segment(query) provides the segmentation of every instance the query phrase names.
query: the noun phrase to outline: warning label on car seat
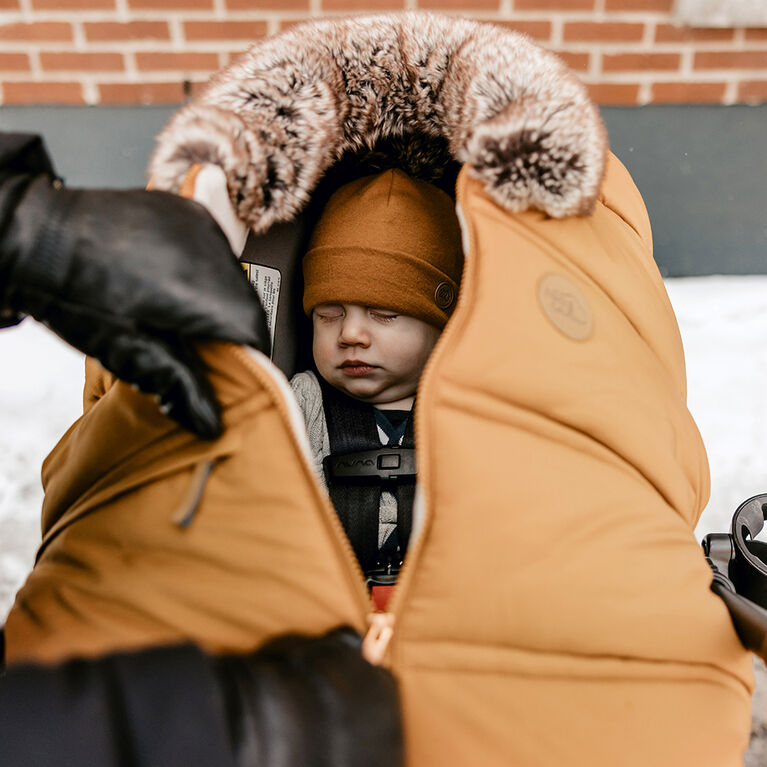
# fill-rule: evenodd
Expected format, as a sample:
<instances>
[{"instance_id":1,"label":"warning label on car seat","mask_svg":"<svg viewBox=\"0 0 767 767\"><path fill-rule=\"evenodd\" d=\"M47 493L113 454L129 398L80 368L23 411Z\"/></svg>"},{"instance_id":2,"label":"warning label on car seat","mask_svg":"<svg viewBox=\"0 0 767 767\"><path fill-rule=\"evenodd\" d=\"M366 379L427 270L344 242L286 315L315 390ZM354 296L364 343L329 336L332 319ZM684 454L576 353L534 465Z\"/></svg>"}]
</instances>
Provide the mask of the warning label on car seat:
<instances>
[{"instance_id":1,"label":"warning label on car seat","mask_svg":"<svg viewBox=\"0 0 767 767\"><path fill-rule=\"evenodd\" d=\"M281 274L278 269L257 264L249 263L241 263L251 284L255 287L266 315L266 320L270 335L272 350L274 347L275 323L279 302L281 279Z\"/></svg>"}]
</instances>

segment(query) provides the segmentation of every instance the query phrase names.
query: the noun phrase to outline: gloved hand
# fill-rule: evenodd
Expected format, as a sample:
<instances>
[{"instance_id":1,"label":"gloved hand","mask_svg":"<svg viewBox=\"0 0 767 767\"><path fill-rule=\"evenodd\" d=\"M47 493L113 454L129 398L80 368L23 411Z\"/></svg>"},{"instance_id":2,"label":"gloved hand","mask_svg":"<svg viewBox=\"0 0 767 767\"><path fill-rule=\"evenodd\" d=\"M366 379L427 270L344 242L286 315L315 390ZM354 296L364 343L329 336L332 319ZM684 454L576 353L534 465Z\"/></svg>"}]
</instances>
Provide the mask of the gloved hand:
<instances>
[{"instance_id":1,"label":"gloved hand","mask_svg":"<svg viewBox=\"0 0 767 767\"><path fill-rule=\"evenodd\" d=\"M213 438L221 434L220 409L192 341L214 339L251 345L268 353L269 340L264 313L255 292L245 276L216 222L200 204L163 192L65 189L47 174L22 177L13 174L0 183L14 186L13 197L18 201L0 234L0 309L33 316L77 348L94 357L119 378L157 396L168 415L203 438Z\"/></svg>"}]
</instances>

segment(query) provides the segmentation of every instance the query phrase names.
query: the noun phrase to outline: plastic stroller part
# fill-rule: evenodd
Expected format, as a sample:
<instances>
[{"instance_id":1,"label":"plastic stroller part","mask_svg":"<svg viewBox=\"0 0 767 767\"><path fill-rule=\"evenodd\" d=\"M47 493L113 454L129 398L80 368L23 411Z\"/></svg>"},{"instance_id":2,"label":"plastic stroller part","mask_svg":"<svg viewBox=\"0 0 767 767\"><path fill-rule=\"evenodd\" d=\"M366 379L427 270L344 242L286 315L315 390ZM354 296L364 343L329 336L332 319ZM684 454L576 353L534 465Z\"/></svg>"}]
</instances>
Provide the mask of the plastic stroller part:
<instances>
[{"instance_id":1,"label":"plastic stroller part","mask_svg":"<svg viewBox=\"0 0 767 767\"><path fill-rule=\"evenodd\" d=\"M714 579L711 588L726 604L741 642L748 649L767 661L767 544L756 539L764 527L767 514L767 493L750 497L740 505L733 516L731 533L713 533L706 536L702 542L705 556L714 573Z\"/></svg>"},{"instance_id":2,"label":"plastic stroller part","mask_svg":"<svg viewBox=\"0 0 767 767\"><path fill-rule=\"evenodd\" d=\"M744 647L757 655L767 662L767 611L735 592L731 584L728 588L720 581L715 578L710 588L725 602L739 638Z\"/></svg>"},{"instance_id":3,"label":"plastic stroller part","mask_svg":"<svg viewBox=\"0 0 767 767\"><path fill-rule=\"evenodd\" d=\"M266 316L271 335L272 360L289 379L297 370L309 368L309 359L299 359L299 348L302 331L305 335L308 329L299 327L303 320L301 301L303 286L301 275L301 258L306 226L305 217L300 217L290 223L274 225L267 233L260 235L249 234L240 259L249 279L259 294ZM310 340L303 345L311 347Z\"/></svg>"},{"instance_id":4,"label":"plastic stroller part","mask_svg":"<svg viewBox=\"0 0 767 767\"><path fill-rule=\"evenodd\" d=\"M730 534L716 533L707 535L702 543L707 556L716 564L720 573L728 578L734 585L735 591L767 610L767 544L757 539L764 527L767 514L767 494L760 494L752 497L741 503L733 516Z\"/></svg>"},{"instance_id":5,"label":"plastic stroller part","mask_svg":"<svg viewBox=\"0 0 767 767\"><path fill-rule=\"evenodd\" d=\"M736 587L737 591L763 607L767 608L767 544L756 539L764 527L767 514L767 494L760 494L747 500L737 509L732 522L732 532L734 555L730 568L730 576Z\"/></svg>"}]
</instances>

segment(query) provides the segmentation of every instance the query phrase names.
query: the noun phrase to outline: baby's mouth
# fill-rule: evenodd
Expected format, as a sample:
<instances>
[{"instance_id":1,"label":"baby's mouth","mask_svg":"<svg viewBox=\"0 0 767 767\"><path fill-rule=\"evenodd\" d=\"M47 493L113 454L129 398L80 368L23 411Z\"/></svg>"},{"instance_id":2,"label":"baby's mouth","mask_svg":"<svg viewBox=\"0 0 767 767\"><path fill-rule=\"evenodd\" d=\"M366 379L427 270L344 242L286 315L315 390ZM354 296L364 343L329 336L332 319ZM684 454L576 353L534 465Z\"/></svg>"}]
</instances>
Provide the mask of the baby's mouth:
<instances>
[{"instance_id":1,"label":"baby's mouth","mask_svg":"<svg viewBox=\"0 0 767 767\"><path fill-rule=\"evenodd\" d=\"M364 362L359 360L345 360L340 366L341 372L345 375L352 377L359 377L368 375L373 372L376 366Z\"/></svg>"}]
</instances>

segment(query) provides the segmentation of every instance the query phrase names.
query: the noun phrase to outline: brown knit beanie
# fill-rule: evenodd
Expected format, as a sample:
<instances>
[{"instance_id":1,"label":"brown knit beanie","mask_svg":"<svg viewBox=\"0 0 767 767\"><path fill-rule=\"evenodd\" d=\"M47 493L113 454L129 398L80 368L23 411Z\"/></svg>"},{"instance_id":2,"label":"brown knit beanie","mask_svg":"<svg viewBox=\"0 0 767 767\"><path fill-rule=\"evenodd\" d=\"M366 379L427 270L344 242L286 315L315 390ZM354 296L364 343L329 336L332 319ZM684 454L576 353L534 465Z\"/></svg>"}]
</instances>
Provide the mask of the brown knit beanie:
<instances>
[{"instance_id":1,"label":"brown knit beanie","mask_svg":"<svg viewBox=\"0 0 767 767\"><path fill-rule=\"evenodd\" d=\"M400 170L388 170L382 173L358 179L339 188L329 200L312 235L303 266L305 285L303 308L308 315L316 305L323 303L347 303L384 308L420 319L440 328L444 326L455 304L463 263L460 229L452 201L448 195L429 183L413 179Z\"/></svg>"}]
</instances>

